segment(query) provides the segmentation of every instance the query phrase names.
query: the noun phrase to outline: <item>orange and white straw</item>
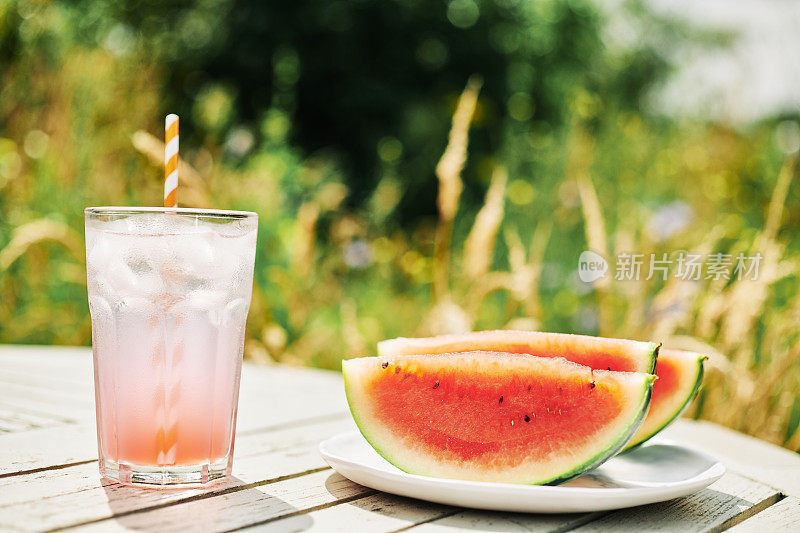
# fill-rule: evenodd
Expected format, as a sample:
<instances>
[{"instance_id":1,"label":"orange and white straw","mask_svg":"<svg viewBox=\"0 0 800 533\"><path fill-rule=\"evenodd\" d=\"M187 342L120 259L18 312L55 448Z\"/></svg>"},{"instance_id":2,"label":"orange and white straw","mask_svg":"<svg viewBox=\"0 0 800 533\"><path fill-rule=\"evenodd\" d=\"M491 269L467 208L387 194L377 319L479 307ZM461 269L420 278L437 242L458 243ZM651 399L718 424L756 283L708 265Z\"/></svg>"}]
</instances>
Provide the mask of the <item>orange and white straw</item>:
<instances>
[{"instance_id":1,"label":"orange and white straw","mask_svg":"<svg viewBox=\"0 0 800 533\"><path fill-rule=\"evenodd\" d=\"M178 166L179 134L178 136L179 119L177 115L173 114L166 115L165 126L165 171L164 194L164 208L177 207Z\"/></svg>"}]
</instances>

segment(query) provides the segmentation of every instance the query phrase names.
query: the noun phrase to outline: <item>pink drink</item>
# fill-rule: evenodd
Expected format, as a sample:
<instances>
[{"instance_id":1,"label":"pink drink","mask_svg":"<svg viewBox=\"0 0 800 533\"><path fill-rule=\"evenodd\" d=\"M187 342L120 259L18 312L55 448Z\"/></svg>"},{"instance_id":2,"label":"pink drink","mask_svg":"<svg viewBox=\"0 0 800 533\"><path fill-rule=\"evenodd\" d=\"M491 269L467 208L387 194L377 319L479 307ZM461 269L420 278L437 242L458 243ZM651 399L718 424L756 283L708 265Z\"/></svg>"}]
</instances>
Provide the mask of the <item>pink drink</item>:
<instances>
[{"instance_id":1,"label":"pink drink","mask_svg":"<svg viewBox=\"0 0 800 533\"><path fill-rule=\"evenodd\" d=\"M245 324L250 303L258 216L252 213L182 209L90 208L86 210L86 237L89 304L92 318L98 441L101 474L124 483L163 485L204 483L230 474Z\"/></svg>"}]
</instances>

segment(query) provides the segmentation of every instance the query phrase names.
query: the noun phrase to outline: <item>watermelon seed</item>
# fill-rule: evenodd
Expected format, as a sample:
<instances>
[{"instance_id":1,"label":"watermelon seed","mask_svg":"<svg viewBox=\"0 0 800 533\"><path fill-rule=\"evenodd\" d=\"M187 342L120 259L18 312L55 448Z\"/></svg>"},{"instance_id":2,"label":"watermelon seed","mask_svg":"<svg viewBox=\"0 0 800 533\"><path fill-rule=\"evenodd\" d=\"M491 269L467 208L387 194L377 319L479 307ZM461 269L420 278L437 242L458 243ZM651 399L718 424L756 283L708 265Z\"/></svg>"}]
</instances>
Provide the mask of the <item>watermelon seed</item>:
<instances>
[{"instance_id":1,"label":"watermelon seed","mask_svg":"<svg viewBox=\"0 0 800 533\"><path fill-rule=\"evenodd\" d=\"M609 371L611 370L609 365L607 368L608 372Z\"/></svg>"},{"instance_id":2,"label":"watermelon seed","mask_svg":"<svg viewBox=\"0 0 800 533\"><path fill-rule=\"evenodd\" d=\"M526 414L524 418L525 422L530 422L530 417Z\"/></svg>"},{"instance_id":3,"label":"watermelon seed","mask_svg":"<svg viewBox=\"0 0 800 533\"><path fill-rule=\"evenodd\" d=\"M439 387L439 383L437 380L433 386L434 390L435 389Z\"/></svg>"},{"instance_id":4,"label":"watermelon seed","mask_svg":"<svg viewBox=\"0 0 800 533\"><path fill-rule=\"evenodd\" d=\"M499 400L499 404L502 404L503 402L504 397L501 395Z\"/></svg>"},{"instance_id":5,"label":"watermelon seed","mask_svg":"<svg viewBox=\"0 0 800 533\"><path fill-rule=\"evenodd\" d=\"M532 387L530 384L527 387L527 391L530 392Z\"/></svg>"},{"instance_id":6,"label":"watermelon seed","mask_svg":"<svg viewBox=\"0 0 800 533\"><path fill-rule=\"evenodd\" d=\"M512 427L514 425L514 421L512 418L511 423Z\"/></svg>"},{"instance_id":7,"label":"watermelon seed","mask_svg":"<svg viewBox=\"0 0 800 533\"><path fill-rule=\"evenodd\" d=\"M389 363L387 362L383 362L381 366L383 368L381 369L386 369L388 367Z\"/></svg>"},{"instance_id":8,"label":"watermelon seed","mask_svg":"<svg viewBox=\"0 0 800 533\"><path fill-rule=\"evenodd\" d=\"M592 380L591 382L590 380L589 386L591 389L595 388L596 384L594 380Z\"/></svg>"}]
</instances>

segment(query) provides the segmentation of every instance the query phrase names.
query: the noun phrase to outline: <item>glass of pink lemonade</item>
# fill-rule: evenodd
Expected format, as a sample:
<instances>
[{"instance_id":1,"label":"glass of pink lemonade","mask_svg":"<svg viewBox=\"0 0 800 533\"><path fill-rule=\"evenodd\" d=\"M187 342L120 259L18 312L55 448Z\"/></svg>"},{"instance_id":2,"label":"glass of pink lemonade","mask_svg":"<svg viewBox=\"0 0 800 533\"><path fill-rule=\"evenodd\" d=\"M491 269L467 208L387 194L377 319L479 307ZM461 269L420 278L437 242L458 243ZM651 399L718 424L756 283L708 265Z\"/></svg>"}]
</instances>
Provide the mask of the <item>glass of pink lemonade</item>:
<instances>
[{"instance_id":1,"label":"glass of pink lemonade","mask_svg":"<svg viewBox=\"0 0 800 533\"><path fill-rule=\"evenodd\" d=\"M147 486L202 485L230 474L231 469L245 326L251 298L257 230L257 215L251 212L166 208L95 207L85 209L88 292L92 326L100 474L118 482Z\"/></svg>"}]
</instances>

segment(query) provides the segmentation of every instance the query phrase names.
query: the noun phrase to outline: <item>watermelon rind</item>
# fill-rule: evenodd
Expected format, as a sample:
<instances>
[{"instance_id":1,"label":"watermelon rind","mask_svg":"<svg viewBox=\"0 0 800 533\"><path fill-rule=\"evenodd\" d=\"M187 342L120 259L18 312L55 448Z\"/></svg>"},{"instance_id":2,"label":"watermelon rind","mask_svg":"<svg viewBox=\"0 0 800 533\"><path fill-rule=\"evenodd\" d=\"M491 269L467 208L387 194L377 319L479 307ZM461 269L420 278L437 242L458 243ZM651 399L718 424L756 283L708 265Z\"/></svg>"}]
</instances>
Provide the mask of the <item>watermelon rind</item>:
<instances>
[{"instance_id":1,"label":"watermelon rind","mask_svg":"<svg viewBox=\"0 0 800 533\"><path fill-rule=\"evenodd\" d=\"M476 351L480 350L501 352L528 353L541 356L564 357L568 360L595 368L603 368L586 361L583 356L615 354L628 361L630 368L609 368L613 370L635 371L654 374L660 343L608 338L574 334L509 330L491 330L417 338L399 337L378 342L378 356L414 355Z\"/></svg>"},{"instance_id":2,"label":"watermelon rind","mask_svg":"<svg viewBox=\"0 0 800 533\"><path fill-rule=\"evenodd\" d=\"M539 479L528 479L524 481L504 481L508 482L543 485L554 485L566 482L598 466L621 451L639 428L647 415L655 376L643 373L612 372L608 373L636 376L641 380L641 388L638 392L638 396L632 396L638 399L638 405L630 404L628 413L635 413L624 427L622 427L604 447L578 464L571 465L562 471L550 473ZM413 355L415 356L371 357L343 361L343 372L348 403L353 418L363 436L378 453L389 462L404 471L421 475L431 475L410 465L407 461L383 447L372 432L370 422L364 418L358 399L354 397L354 388L351 383L357 380L358 369L351 362L370 360L376 365L388 362L394 365L394 361L430 357L426 355ZM476 356L481 358L495 356L511 356L516 360L520 354L480 352L462 352L455 354L437 354L437 358L441 356ZM587 368L567 361L562 358L543 358L527 355L526 358L552 360L557 359L564 364ZM594 372L604 374L606 370L595 370ZM636 393L631 389L631 395ZM382 431L377 429L375 433Z\"/></svg>"},{"instance_id":3,"label":"watermelon rind","mask_svg":"<svg viewBox=\"0 0 800 533\"><path fill-rule=\"evenodd\" d=\"M625 447L623 452L627 452L635 449L641 446L656 435L665 429L678 419L689 406L700 391L704 375L704 361L707 360L707 356L692 352L681 352L685 358L687 357L696 365L694 374L693 383L678 406L666 415L662 420L654 424L648 431L644 426L639 429L644 430L636 433L631 439ZM678 351L672 350L663 352L674 354Z\"/></svg>"},{"instance_id":4,"label":"watermelon rind","mask_svg":"<svg viewBox=\"0 0 800 533\"><path fill-rule=\"evenodd\" d=\"M624 449L630 440L636 433L644 421L647 415L652 393L652 387L657 377L650 375L649 379L645 381L644 386L645 392L642 398L637 417L631 422L627 429L620 434L619 439L594 458L578 466L572 470L555 478L538 484L547 485L559 485L577 477L586 472L599 466L610 458L618 454Z\"/></svg>"}]
</instances>

